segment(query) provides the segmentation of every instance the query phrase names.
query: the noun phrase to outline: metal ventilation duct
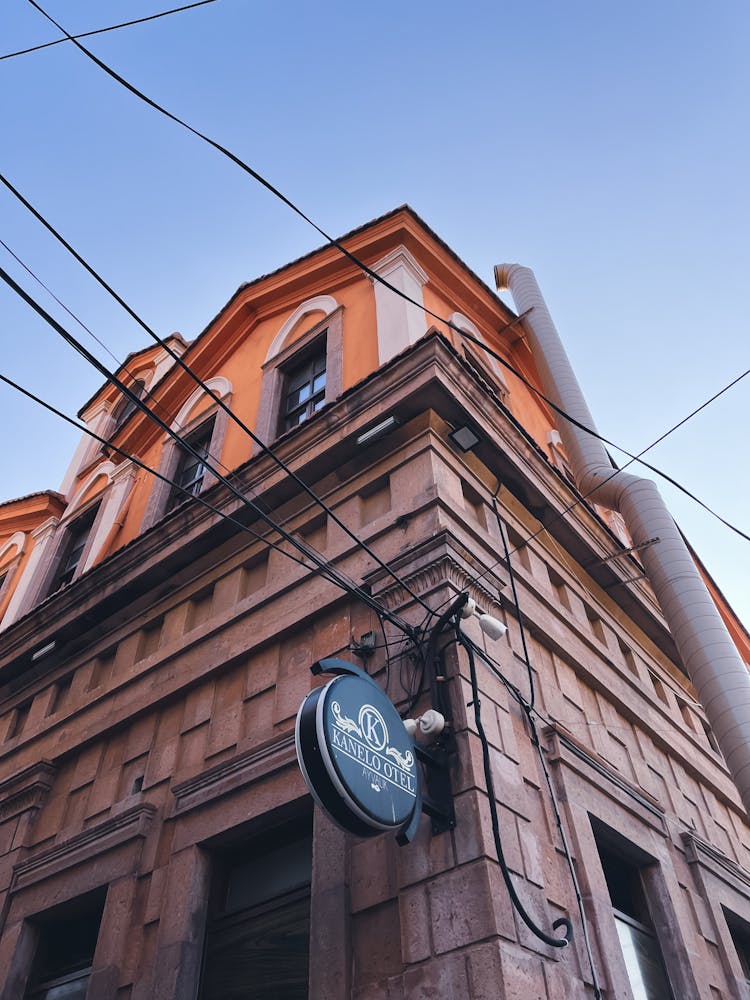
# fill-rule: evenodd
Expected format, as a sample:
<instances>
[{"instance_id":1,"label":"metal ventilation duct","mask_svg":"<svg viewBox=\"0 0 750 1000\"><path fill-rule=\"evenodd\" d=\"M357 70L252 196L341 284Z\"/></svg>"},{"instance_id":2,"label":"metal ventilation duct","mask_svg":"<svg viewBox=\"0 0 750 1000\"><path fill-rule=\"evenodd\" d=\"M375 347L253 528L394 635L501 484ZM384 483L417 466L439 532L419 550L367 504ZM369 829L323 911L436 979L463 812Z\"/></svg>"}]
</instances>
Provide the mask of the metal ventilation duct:
<instances>
[{"instance_id":1,"label":"metal ventilation duct","mask_svg":"<svg viewBox=\"0 0 750 1000\"><path fill-rule=\"evenodd\" d=\"M654 483L624 472L615 472L600 440L576 427L563 417L555 417L579 490L600 505L620 512L635 544L658 536L659 542L644 549L640 556L686 670L693 683L746 810L750 816L750 675L730 636L688 550ZM523 322L546 395L565 412L586 427L595 430L594 422L532 271L517 264L500 264L494 269L498 289L509 288L519 313L528 313Z\"/></svg>"}]
</instances>

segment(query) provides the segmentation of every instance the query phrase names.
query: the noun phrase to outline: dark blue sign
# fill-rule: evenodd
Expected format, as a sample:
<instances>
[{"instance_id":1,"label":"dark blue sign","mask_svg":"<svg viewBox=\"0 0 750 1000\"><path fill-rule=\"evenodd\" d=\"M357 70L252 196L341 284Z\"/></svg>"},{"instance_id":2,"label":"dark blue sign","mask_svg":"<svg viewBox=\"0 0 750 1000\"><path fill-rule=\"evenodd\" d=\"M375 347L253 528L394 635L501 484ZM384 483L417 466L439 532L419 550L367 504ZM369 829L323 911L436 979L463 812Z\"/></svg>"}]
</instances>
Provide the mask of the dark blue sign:
<instances>
[{"instance_id":1,"label":"dark blue sign","mask_svg":"<svg viewBox=\"0 0 750 1000\"><path fill-rule=\"evenodd\" d=\"M296 728L297 757L308 787L318 803L338 825L361 836L372 836L386 830L396 831L408 824L421 805L420 778L414 744L393 704L369 676L352 664L337 660L321 661L320 668L342 674L309 694L299 709Z\"/></svg>"}]
</instances>

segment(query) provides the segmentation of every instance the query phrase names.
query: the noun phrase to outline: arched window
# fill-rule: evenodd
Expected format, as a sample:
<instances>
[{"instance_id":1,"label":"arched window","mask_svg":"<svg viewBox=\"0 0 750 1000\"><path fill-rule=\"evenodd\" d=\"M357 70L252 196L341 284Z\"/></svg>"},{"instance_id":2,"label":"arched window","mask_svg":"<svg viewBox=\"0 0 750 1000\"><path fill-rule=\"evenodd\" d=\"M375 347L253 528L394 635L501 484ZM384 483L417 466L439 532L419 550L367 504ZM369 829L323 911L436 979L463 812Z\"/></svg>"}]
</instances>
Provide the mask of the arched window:
<instances>
[{"instance_id":1,"label":"arched window","mask_svg":"<svg viewBox=\"0 0 750 1000\"><path fill-rule=\"evenodd\" d=\"M192 450L183 447L170 436L165 436L158 470L161 475L176 485L157 478L154 483L144 516L143 529L147 529L180 504L210 487L217 479L207 465L221 467L220 456L229 416L226 411L214 403L206 409L199 409L206 401L205 389L199 387L186 399L171 427ZM207 380L206 385L214 395L229 406L233 386L224 376L216 376Z\"/></svg>"},{"instance_id":2,"label":"arched window","mask_svg":"<svg viewBox=\"0 0 750 1000\"><path fill-rule=\"evenodd\" d=\"M122 401L119 407L115 412L115 420L112 432L113 436L137 408L136 402L129 397L125 397ZM146 389L146 385L144 379L137 379L130 387L132 393L136 396L138 400L142 399Z\"/></svg>"},{"instance_id":3,"label":"arched window","mask_svg":"<svg viewBox=\"0 0 750 1000\"><path fill-rule=\"evenodd\" d=\"M283 324L272 341L264 363L259 410L256 425L256 435L265 443L271 443L281 434L304 422L325 405L341 395L343 379L343 310L332 296L325 295L310 299L300 305ZM291 342L287 341L302 318L317 312L325 312L325 317Z\"/></svg>"}]
</instances>

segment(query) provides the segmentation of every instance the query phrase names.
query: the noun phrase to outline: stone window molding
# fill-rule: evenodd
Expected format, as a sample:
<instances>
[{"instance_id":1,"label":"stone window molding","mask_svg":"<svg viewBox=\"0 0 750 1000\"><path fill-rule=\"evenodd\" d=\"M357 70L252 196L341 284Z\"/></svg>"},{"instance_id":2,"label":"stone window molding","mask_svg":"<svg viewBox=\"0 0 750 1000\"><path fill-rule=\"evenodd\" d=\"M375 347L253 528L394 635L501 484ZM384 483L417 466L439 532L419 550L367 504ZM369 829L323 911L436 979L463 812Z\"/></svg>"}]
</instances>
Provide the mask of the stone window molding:
<instances>
[{"instance_id":1,"label":"stone window molding","mask_svg":"<svg viewBox=\"0 0 750 1000\"><path fill-rule=\"evenodd\" d=\"M683 1000L701 1000L696 973L681 930L677 905L681 892L673 861L678 849L671 839L669 825L657 801L642 789L628 781L597 754L554 726L545 731L553 780L564 803L563 821L577 867L582 895L599 943L597 965L604 985L615 993L619 984L629 982L603 869L599 861L598 844L603 829L607 829L626 852L637 858L652 918L659 929L659 938L672 990Z\"/></svg>"},{"instance_id":2,"label":"stone window molding","mask_svg":"<svg viewBox=\"0 0 750 1000\"><path fill-rule=\"evenodd\" d=\"M98 504L97 510L75 573L76 579L91 566L97 557L111 525L121 505L124 486L126 497L131 481L125 476L126 470L135 471L130 462L117 469L111 461L105 461L92 470L69 504L62 518L50 518L31 532L35 544L3 619L3 624L7 626L47 597L49 588L65 549L69 529L79 517ZM84 499L92 484L103 476L108 481L103 489L88 501ZM116 492L111 489L113 481L119 472L120 487Z\"/></svg>"},{"instance_id":3,"label":"stone window molding","mask_svg":"<svg viewBox=\"0 0 750 1000\"><path fill-rule=\"evenodd\" d=\"M87 409L84 419L87 428L99 437L108 440L118 428L120 421L118 417L128 405L127 398L119 394L113 402L101 400ZM101 442L85 432L81 438L60 487L60 492L67 497L77 477L102 457L104 448ZM156 381L156 371L152 368L148 367L132 373L127 373L132 376L129 384L131 388L138 383L142 383L144 388L141 398L149 392L151 387Z\"/></svg>"},{"instance_id":4,"label":"stone window molding","mask_svg":"<svg viewBox=\"0 0 750 1000\"><path fill-rule=\"evenodd\" d=\"M219 463L229 418L227 412L214 402L207 408L191 419L191 414L198 404L206 398L205 388L199 386L184 402L170 428L183 439L195 433L204 423L213 420L213 427L208 451L213 464ZM165 514L172 488L169 482L155 478L142 523L142 530L147 530L160 520ZM159 475L171 480L179 464L181 450L179 445L169 434L163 437L161 456L158 468ZM205 384L214 396L222 400L226 406L231 405L232 383L222 375L207 379ZM201 493L217 482L217 477L207 469L202 481Z\"/></svg>"},{"instance_id":5,"label":"stone window molding","mask_svg":"<svg viewBox=\"0 0 750 1000\"><path fill-rule=\"evenodd\" d=\"M727 921L727 913L733 914L750 926L750 873L718 849L691 832L683 830L681 837L687 862L692 871L695 884L708 912L711 926L702 928L703 936L716 946L731 989L730 995L736 1000L746 1000L747 990L745 977Z\"/></svg>"},{"instance_id":6,"label":"stone window molding","mask_svg":"<svg viewBox=\"0 0 750 1000\"><path fill-rule=\"evenodd\" d=\"M102 453L102 444L87 433L83 433L61 484L59 492L68 497L77 477L87 468L100 458ZM85 422L88 429L102 438L107 438L111 420L110 405L103 401L87 411L85 418Z\"/></svg>"},{"instance_id":7,"label":"stone window molding","mask_svg":"<svg viewBox=\"0 0 750 1000\"><path fill-rule=\"evenodd\" d=\"M320 295L303 301L285 321L275 335L267 352L264 364L280 353L284 346L287 338L299 321L307 315L317 312L321 312L328 316L340 307L337 301L332 295Z\"/></svg>"},{"instance_id":8,"label":"stone window molding","mask_svg":"<svg viewBox=\"0 0 750 1000\"><path fill-rule=\"evenodd\" d=\"M104 461L93 469L70 502L62 518L50 518L31 532L35 544L3 619L3 626L7 626L48 596L48 591L66 547L68 531L80 517L97 505L98 509L92 524L74 576L75 580L93 566L103 551L116 520L123 508L135 480L136 467L128 460L116 466L110 461ZM107 484L93 497L86 499L86 495L92 485L104 476Z\"/></svg>"},{"instance_id":9,"label":"stone window molding","mask_svg":"<svg viewBox=\"0 0 750 1000\"><path fill-rule=\"evenodd\" d=\"M280 420L284 386L285 372L299 355L309 350L315 342L325 336L326 346L326 375L325 404L332 402L341 394L343 386L343 308L330 296L320 296L303 302L284 323L272 341L262 368L262 380L258 414L255 431L258 438L267 444L275 440L281 432ZM306 315L328 309L326 316L300 337L285 346L285 341L299 321ZM256 443L252 451L255 455L262 450Z\"/></svg>"},{"instance_id":10,"label":"stone window molding","mask_svg":"<svg viewBox=\"0 0 750 1000\"><path fill-rule=\"evenodd\" d=\"M114 815L61 843L31 854L13 866L5 912L5 932L16 944L10 963L0 971L0 993L4 998L24 996L33 967L38 936L36 922L41 914L48 912L52 901L56 906L93 892L101 893L104 900L102 927L109 926L110 932L102 950L97 943L88 995L107 1000L114 1000L117 990L117 981L112 982L111 969L121 963L124 957L123 936L111 934L112 927L119 924L117 914L134 905L136 880L143 845L149 832L157 808L151 804L142 803ZM75 877L68 877L73 868L77 871Z\"/></svg>"},{"instance_id":11,"label":"stone window molding","mask_svg":"<svg viewBox=\"0 0 750 1000\"><path fill-rule=\"evenodd\" d=\"M12 894L50 878L57 877L63 871L74 866L92 862L96 857L134 840L143 840L147 834L156 810L154 804L142 803L114 815L61 843L31 855L14 866L10 889ZM128 874L129 868L125 867L119 874Z\"/></svg>"},{"instance_id":12,"label":"stone window molding","mask_svg":"<svg viewBox=\"0 0 750 1000\"><path fill-rule=\"evenodd\" d=\"M17 531L0 547L0 605L4 601L11 588L15 574L26 547L28 536L25 532ZM3 564L4 558L15 550L14 554L8 561ZM5 614L0 619L0 629L5 625Z\"/></svg>"},{"instance_id":13,"label":"stone window molding","mask_svg":"<svg viewBox=\"0 0 750 1000\"><path fill-rule=\"evenodd\" d=\"M0 782L0 821L4 821L32 809L37 809L42 806L53 783L58 768L45 759L29 766Z\"/></svg>"},{"instance_id":14,"label":"stone window molding","mask_svg":"<svg viewBox=\"0 0 750 1000\"><path fill-rule=\"evenodd\" d=\"M8 552L10 552L14 547L17 549L16 558L24 553L27 540L27 533L20 531L16 531L0 548L0 565Z\"/></svg>"},{"instance_id":15,"label":"stone window molding","mask_svg":"<svg viewBox=\"0 0 750 1000\"><path fill-rule=\"evenodd\" d=\"M468 341L463 341L461 345L465 355L472 359L476 359L481 366L489 371L496 381L499 394L503 403L507 403L509 388L501 366L497 360L488 353L483 352L481 348ZM453 312L449 317L449 321L456 327L468 333L488 346L486 339L475 324L470 319L460 312Z\"/></svg>"},{"instance_id":16,"label":"stone window molding","mask_svg":"<svg viewBox=\"0 0 750 1000\"><path fill-rule=\"evenodd\" d=\"M239 754L226 761L207 769L196 776L173 786L172 793L174 797L173 816L181 816L264 778L277 773L293 764L296 758L293 735L285 735Z\"/></svg>"}]
</instances>

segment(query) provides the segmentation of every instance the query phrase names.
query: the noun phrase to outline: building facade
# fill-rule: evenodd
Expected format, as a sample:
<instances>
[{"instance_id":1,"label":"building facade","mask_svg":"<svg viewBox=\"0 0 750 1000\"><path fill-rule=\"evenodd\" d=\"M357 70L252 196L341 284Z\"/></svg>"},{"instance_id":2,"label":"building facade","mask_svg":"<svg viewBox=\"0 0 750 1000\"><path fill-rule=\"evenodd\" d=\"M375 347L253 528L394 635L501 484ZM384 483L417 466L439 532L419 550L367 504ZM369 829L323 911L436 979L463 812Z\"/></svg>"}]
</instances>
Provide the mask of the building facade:
<instances>
[{"instance_id":1,"label":"building facade","mask_svg":"<svg viewBox=\"0 0 750 1000\"><path fill-rule=\"evenodd\" d=\"M177 335L129 357L118 373L133 399L107 382L79 414L98 439L83 435L61 488L0 504L0 995L5 999L69 997L116 1000L252 998L389 1000L594 997L705 1000L750 997L750 824L622 517L580 499L550 406L538 396L538 367L519 319L409 208L401 208L342 238L349 252L422 307L402 299L329 246L241 288L191 344ZM426 815L413 842L401 847L390 833L366 840L341 831L313 802L295 760L294 728L298 707L315 684L310 665L332 655L363 665L403 713L417 717L441 698L455 825L434 836ZM451 627L435 635L435 616L464 593L508 628L503 638L490 640L473 616L460 629L477 651L473 663ZM557 940L556 921L570 920L573 940L559 948L537 936L513 906L499 866L488 793L488 766L508 875L532 923ZM745 662L750 662L748 636L706 573L706 584ZM518 375L483 352L487 343ZM453 434L470 429L467 451Z\"/></svg>"}]
</instances>

